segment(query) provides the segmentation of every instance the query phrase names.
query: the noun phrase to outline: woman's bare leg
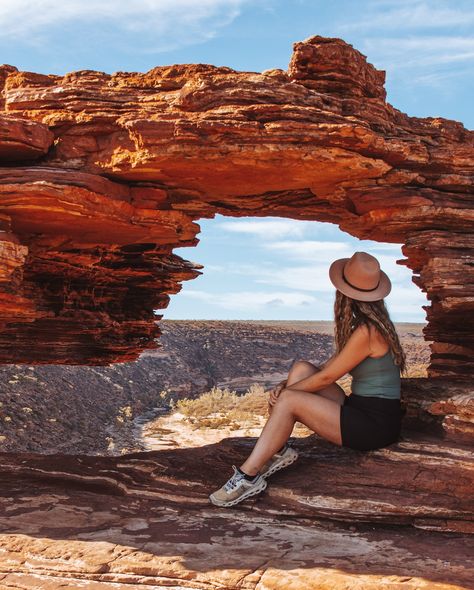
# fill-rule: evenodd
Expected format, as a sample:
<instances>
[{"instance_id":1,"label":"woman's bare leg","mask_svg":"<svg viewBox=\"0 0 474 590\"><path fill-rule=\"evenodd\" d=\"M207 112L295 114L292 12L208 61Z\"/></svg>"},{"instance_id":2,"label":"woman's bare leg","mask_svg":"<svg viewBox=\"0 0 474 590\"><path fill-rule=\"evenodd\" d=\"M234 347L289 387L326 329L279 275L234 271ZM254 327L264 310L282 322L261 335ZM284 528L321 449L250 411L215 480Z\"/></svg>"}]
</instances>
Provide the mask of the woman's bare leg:
<instances>
[{"instance_id":1,"label":"woman's bare leg","mask_svg":"<svg viewBox=\"0 0 474 590\"><path fill-rule=\"evenodd\" d=\"M338 445L342 444L340 429L340 407L344 400L344 391L336 383L314 393L290 388L292 384L321 369L305 361L299 361L291 367L287 381L287 386L281 393L271 410L270 415L250 455L240 467L246 474L255 475L272 455L285 444L293 431L295 422L299 421L324 438Z\"/></svg>"},{"instance_id":2,"label":"woman's bare leg","mask_svg":"<svg viewBox=\"0 0 474 590\"><path fill-rule=\"evenodd\" d=\"M319 367L307 361L296 361L290 369L287 381L287 387L298 381L307 377L316 372L321 370ZM332 383L326 387L317 391L312 395L320 395L329 399L332 399L341 405L344 403L345 393L343 389L337 383Z\"/></svg>"}]
</instances>

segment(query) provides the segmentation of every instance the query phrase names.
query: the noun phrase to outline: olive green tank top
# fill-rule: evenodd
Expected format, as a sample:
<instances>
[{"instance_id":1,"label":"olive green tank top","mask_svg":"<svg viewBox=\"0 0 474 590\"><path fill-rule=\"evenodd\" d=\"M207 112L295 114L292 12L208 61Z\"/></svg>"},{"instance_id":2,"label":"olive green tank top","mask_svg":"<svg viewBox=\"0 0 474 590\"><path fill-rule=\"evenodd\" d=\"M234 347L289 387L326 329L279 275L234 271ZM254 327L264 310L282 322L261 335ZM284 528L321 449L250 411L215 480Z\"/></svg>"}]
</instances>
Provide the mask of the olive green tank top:
<instances>
[{"instance_id":1,"label":"olive green tank top","mask_svg":"<svg viewBox=\"0 0 474 590\"><path fill-rule=\"evenodd\" d=\"M401 384L400 369L395 363L390 349L382 356L377 358L367 357L357 365L349 372L353 376L352 385L352 393L362 396L374 396L393 399L400 399Z\"/></svg>"}]
</instances>

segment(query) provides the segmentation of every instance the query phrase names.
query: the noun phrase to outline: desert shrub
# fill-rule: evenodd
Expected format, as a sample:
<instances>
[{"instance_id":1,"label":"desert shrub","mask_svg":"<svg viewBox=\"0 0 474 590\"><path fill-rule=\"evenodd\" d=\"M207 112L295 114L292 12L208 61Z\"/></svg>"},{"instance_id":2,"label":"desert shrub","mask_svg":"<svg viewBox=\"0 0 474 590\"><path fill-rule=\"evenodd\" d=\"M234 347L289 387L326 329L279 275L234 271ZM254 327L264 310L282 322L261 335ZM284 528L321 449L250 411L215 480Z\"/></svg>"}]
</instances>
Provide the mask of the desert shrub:
<instances>
[{"instance_id":1,"label":"desert shrub","mask_svg":"<svg viewBox=\"0 0 474 590\"><path fill-rule=\"evenodd\" d=\"M267 397L265 394L265 390L260 384L252 384L246 393L238 397L238 401L229 413L229 417L234 420L240 422L242 421L249 422L256 420L263 416L267 416L268 412L268 402Z\"/></svg>"},{"instance_id":2,"label":"desert shrub","mask_svg":"<svg viewBox=\"0 0 474 590\"><path fill-rule=\"evenodd\" d=\"M217 428L223 426L229 426L233 429L239 428L239 424L257 421L267 414L267 401L264 388L257 384L252 384L245 394L239 394L226 388L214 387L210 390L193 399L186 398L178 400L175 405L174 410L184 415L190 422L198 427Z\"/></svg>"},{"instance_id":3,"label":"desert shrub","mask_svg":"<svg viewBox=\"0 0 474 590\"><path fill-rule=\"evenodd\" d=\"M123 424L131 420L133 415L132 407L129 405L125 406L123 406L119 408L119 414L116 415L116 422Z\"/></svg>"},{"instance_id":4,"label":"desert shrub","mask_svg":"<svg viewBox=\"0 0 474 590\"><path fill-rule=\"evenodd\" d=\"M238 400L236 393L227 389L222 389L214 386L211 390L202 394L198 397L193 399L185 398L178 400L175 405L174 409L186 416L199 418L208 416L210 414L219 412L227 412L234 408Z\"/></svg>"},{"instance_id":5,"label":"desert shrub","mask_svg":"<svg viewBox=\"0 0 474 590\"><path fill-rule=\"evenodd\" d=\"M412 363L414 364L408 366L407 374L406 377L409 378L425 378L428 376L427 372L427 368L426 364L418 363Z\"/></svg>"}]
</instances>

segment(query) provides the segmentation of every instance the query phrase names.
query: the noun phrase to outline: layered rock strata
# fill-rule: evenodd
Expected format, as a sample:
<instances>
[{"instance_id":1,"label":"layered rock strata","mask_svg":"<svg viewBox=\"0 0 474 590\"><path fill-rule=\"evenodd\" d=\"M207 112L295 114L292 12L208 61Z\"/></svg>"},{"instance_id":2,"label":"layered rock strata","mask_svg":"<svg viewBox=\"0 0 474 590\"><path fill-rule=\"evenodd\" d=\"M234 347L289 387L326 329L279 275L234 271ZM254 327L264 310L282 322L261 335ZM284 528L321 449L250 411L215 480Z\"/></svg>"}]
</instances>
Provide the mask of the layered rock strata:
<instances>
[{"instance_id":1,"label":"layered rock strata","mask_svg":"<svg viewBox=\"0 0 474 590\"><path fill-rule=\"evenodd\" d=\"M122 457L105 457L23 454L0 454L2 489L0 501L0 587L19 588L103 587L128 588L172 586L193 589L319 588L324 589L391 588L454 590L471 588L474 578L472 565L473 499L473 449L446 444L441 449L436 437L406 430L400 443L367 453L340 448L315 436L293 441L301 456L293 466L271 477L264 493L228 510L210 505L207 495L229 475L231 463L238 464L249 452L254 439L228 439L214 446L126 454Z\"/></svg>"},{"instance_id":2,"label":"layered rock strata","mask_svg":"<svg viewBox=\"0 0 474 590\"><path fill-rule=\"evenodd\" d=\"M0 362L103 364L135 359L142 350L155 348L160 331L153 309L164 309L183 281L199 276L202 266L173 255L173 247L197 245L198 219L218 213L231 216L278 216L335 223L347 233L361 238L401 244L406 259L399 261L413 270L413 280L428 295L426 339L433 341L430 376L464 377L473 373L473 303L472 254L474 134L459 122L437 117L409 117L386 102L385 73L367 62L365 56L341 39L315 36L294 44L288 70L242 71L205 64L180 64L156 67L144 73L82 70L59 75L20 71L12 65L0 65L0 230Z\"/></svg>"}]
</instances>

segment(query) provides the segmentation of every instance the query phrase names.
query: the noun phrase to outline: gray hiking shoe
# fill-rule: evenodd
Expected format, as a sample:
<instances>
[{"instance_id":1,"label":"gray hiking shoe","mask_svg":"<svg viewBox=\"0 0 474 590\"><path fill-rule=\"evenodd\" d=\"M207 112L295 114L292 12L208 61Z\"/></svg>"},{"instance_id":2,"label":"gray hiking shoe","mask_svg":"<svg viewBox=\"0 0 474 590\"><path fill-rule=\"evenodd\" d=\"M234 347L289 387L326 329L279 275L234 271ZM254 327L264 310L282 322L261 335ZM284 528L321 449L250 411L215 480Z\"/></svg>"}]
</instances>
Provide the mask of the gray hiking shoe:
<instances>
[{"instance_id":1,"label":"gray hiking shoe","mask_svg":"<svg viewBox=\"0 0 474 590\"><path fill-rule=\"evenodd\" d=\"M286 444L282 451L273 455L269 461L267 461L260 471L260 473L265 479L277 471L290 465L296 461L298 457L297 451L295 450L287 444Z\"/></svg>"},{"instance_id":2,"label":"gray hiking shoe","mask_svg":"<svg viewBox=\"0 0 474 590\"><path fill-rule=\"evenodd\" d=\"M229 507L234 505L249 497L257 494L263 491L267 486L267 482L259 473L254 480L248 480L238 471L236 466L232 465L234 473L230 479L220 488L209 496L210 501L215 505L222 507Z\"/></svg>"}]
</instances>

